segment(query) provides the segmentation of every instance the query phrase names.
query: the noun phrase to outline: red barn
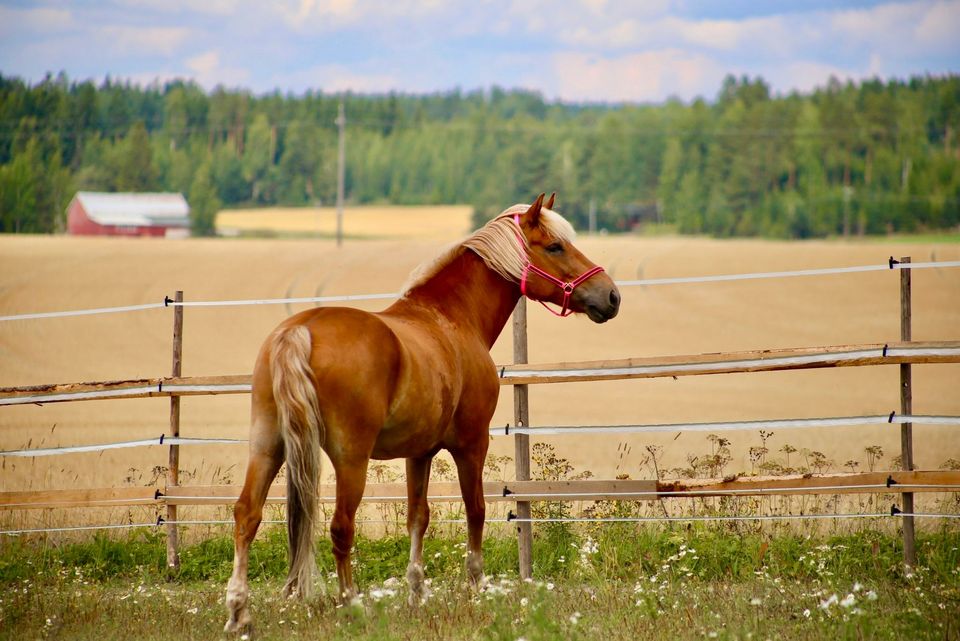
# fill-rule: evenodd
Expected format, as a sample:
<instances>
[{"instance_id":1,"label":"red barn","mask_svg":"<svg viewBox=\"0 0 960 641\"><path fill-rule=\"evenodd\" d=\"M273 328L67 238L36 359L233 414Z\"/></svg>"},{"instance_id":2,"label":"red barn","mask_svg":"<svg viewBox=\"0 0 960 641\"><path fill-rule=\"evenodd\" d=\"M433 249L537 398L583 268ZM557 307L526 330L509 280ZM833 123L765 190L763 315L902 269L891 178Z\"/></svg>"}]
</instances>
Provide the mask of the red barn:
<instances>
[{"instance_id":1,"label":"red barn","mask_svg":"<svg viewBox=\"0 0 960 641\"><path fill-rule=\"evenodd\" d=\"M186 237L189 233L189 206L181 193L114 193L78 192L67 207L67 228L70 235L103 235L169 237Z\"/></svg>"}]
</instances>

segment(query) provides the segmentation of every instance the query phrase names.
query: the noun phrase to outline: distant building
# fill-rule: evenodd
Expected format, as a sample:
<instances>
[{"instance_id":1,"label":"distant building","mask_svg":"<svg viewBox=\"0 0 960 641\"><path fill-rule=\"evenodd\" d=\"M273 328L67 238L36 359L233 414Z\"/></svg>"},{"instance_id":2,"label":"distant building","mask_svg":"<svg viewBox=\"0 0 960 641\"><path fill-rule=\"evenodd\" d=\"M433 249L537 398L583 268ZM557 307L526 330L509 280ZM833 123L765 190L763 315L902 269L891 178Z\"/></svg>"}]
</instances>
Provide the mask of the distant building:
<instances>
[{"instance_id":1,"label":"distant building","mask_svg":"<svg viewBox=\"0 0 960 641\"><path fill-rule=\"evenodd\" d=\"M189 235L189 206L181 193L105 193L80 191L74 196L67 208L67 232L72 235L96 235L174 237L185 237Z\"/></svg>"}]
</instances>

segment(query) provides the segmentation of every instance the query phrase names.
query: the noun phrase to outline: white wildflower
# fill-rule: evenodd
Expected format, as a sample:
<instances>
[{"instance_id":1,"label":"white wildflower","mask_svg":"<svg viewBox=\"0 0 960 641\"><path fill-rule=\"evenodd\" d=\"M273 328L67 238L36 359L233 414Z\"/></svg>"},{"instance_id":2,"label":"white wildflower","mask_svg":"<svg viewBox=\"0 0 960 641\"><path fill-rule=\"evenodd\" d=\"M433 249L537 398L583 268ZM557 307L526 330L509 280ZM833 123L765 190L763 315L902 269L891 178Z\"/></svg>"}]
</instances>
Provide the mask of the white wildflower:
<instances>
[{"instance_id":1,"label":"white wildflower","mask_svg":"<svg viewBox=\"0 0 960 641\"><path fill-rule=\"evenodd\" d=\"M577 625L578 622L582 615L579 611L575 611L569 618L570 623L573 625Z\"/></svg>"},{"instance_id":2,"label":"white wildflower","mask_svg":"<svg viewBox=\"0 0 960 641\"><path fill-rule=\"evenodd\" d=\"M844 608L850 608L856 603L856 599L853 593L849 593L845 598L839 601L839 605Z\"/></svg>"},{"instance_id":3,"label":"white wildflower","mask_svg":"<svg viewBox=\"0 0 960 641\"><path fill-rule=\"evenodd\" d=\"M825 611L829 611L830 606L838 603L839 599L836 594L832 594L829 598L820 602L819 608Z\"/></svg>"},{"instance_id":4,"label":"white wildflower","mask_svg":"<svg viewBox=\"0 0 960 641\"><path fill-rule=\"evenodd\" d=\"M396 590L385 587L381 589L375 588L369 590L369 595L374 601L378 601L384 598L388 597L392 597L396 595Z\"/></svg>"},{"instance_id":5,"label":"white wildflower","mask_svg":"<svg viewBox=\"0 0 960 641\"><path fill-rule=\"evenodd\" d=\"M809 608L807 608L802 613L805 618L809 618L811 616L811 612Z\"/></svg>"},{"instance_id":6,"label":"white wildflower","mask_svg":"<svg viewBox=\"0 0 960 641\"><path fill-rule=\"evenodd\" d=\"M872 590L870 590L865 594L865 598L869 601L874 601L878 599L878 596L876 592Z\"/></svg>"},{"instance_id":7,"label":"white wildflower","mask_svg":"<svg viewBox=\"0 0 960 641\"><path fill-rule=\"evenodd\" d=\"M189 614L197 614L199 610L198 611L198 607L194 607L187 610L185 611Z\"/></svg>"},{"instance_id":8,"label":"white wildflower","mask_svg":"<svg viewBox=\"0 0 960 641\"><path fill-rule=\"evenodd\" d=\"M755 598L751 598L750 603L751 606L759 606L762 604L762 600L760 598L754 597Z\"/></svg>"}]
</instances>

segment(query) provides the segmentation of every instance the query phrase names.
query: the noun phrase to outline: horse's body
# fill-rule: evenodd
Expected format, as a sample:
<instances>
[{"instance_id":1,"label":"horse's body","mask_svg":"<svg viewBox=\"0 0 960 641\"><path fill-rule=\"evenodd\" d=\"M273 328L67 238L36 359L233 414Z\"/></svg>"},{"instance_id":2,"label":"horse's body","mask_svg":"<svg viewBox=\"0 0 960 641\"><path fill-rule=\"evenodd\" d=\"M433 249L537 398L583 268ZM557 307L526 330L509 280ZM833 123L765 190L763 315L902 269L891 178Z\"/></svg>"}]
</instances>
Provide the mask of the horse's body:
<instances>
[{"instance_id":1,"label":"horse's body","mask_svg":"<svg viewBox=\"0 0 960 641\"><path fill-rule=\"evenodd\" d=\"M346 308L319 308L303 312L284 321L266 340L257 358L253 377L250 457L243 491L235 507L235 568L227 589L228 632L248 625L247 553L260 522L268 488L284 460L288 468L288 529L292 565L284 593L306 596L310 591L320 447L327 453L335 469L337 501L330 527L341 599L355 595L349 556L354 537L354 517L363 494L369 459L406 458L409 509L407 523L412 542L407 574L413 603L423 597L422 540L429 521L427 487L432 457L441 449L449 450L456 464L468 520L467 568L472 581L482 578L481 540L485 514L481 475L489 441L488 427L497 403L499 380L489 351L521 296L519 281L530 298L552 301L574 311L585 311L597 323L616 315L620 295L607 275L594 271L577 291L564 292L546 278L558 277L568 284L593 265L571 244L572 230L562 218L542 207L543 195L533 206L510 209L425 269L395 304L379 314ZM548 275L527 280L527 270Z\"/></svg>"}]
</instances>

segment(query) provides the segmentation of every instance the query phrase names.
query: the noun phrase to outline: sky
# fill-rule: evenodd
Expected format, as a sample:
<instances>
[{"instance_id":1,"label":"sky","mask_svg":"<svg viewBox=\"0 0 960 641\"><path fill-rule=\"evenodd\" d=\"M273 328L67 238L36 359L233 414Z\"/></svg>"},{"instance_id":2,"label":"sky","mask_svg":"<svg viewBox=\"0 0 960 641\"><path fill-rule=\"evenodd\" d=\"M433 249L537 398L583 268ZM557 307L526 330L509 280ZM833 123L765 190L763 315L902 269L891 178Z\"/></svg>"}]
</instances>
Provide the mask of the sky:
<instances>
[{"instance_id":1,"label":"sky","mask_svg":"<svg viewBox=\"0 0 960 641\"><path fill-rule=\"evenodd\" d=\"M714 100L725 74L762 76L776 93L808 92L830 79L900 78L960 73L960 0L877 1L865 0L648 0L275 0L0 0L0 73L35 82L63 70L73 80L117 78L145 84L189 77L208 90L220 85L262 93L274 91L301 93L306 90L423 93L496 87L538 90L549 101L660 103L670 98Z\"/></svg>"}]
</instances>

